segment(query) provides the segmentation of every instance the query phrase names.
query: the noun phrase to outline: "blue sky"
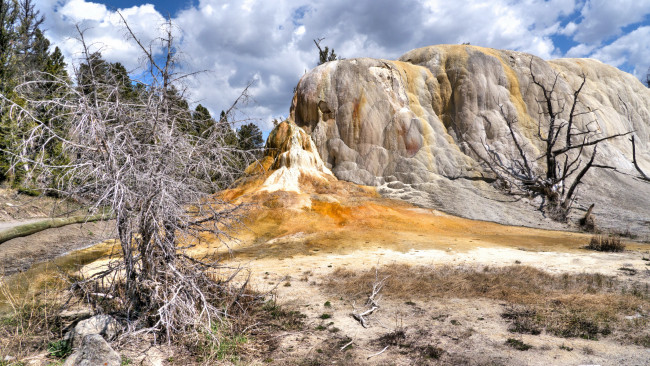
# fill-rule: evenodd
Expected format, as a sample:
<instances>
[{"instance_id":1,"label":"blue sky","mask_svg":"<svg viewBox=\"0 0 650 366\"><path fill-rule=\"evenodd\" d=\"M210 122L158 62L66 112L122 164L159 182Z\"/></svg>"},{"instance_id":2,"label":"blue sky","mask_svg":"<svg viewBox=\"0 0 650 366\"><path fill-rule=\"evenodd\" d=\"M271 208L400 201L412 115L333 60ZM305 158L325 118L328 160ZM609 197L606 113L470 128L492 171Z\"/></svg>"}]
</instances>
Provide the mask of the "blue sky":
<instances>
[{"instance_id":1,"label":"blue sky","mask_svg":"<svg viewBox=\"0 0 650 366\"><path fill-rule=\"evenodd\" d=\"M138 49L125 38L124 30L115 11L119 9L140 38L146 41L156 39L161 24L168 15L178 27L177 34L186 70L209 70L188 84L191 102L204 104L214 114L226 109L246 84L253 80L252 101L242 111L244 116L257 118L263 130L269 131L271 118L282 118L288 116L293 88L304 73L316 65L317 53L312 39L325 37L323 44L334 48L340 57L372 57L394 59L414 48L436 44L469 42L474 45L528 52L546 59L565 57L593 57L644 79L650 63L650 0L393 0L194 0L141 2L126 0L36 0L36 6L46 18L46 36L62 49L69 63L74 63L78 57L79 45L74 39L76 23L86 30L85 38L109 60L122 62L129 70L138 70Z\"/></svg>"}]
</instances>

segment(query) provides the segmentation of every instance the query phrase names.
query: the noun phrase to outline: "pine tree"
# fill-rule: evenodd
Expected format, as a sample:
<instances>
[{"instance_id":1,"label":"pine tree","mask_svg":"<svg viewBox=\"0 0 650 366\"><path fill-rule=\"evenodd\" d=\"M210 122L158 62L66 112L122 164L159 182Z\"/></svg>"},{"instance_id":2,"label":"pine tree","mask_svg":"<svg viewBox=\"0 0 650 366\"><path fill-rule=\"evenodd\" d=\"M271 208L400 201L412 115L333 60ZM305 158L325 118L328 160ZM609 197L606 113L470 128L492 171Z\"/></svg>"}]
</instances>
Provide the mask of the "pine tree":
<instances>
[{"instance_id":1,"label":"pine tree","mask_svg":"<svg viewBox=\"0 0 650 366\"><path fill-rule=\"evenodd\" d=\"M200 103L195 109L194 113L192 114L192 118L194 125L193 132L198 136L203 136L207 133L210 128L216 124L216 121L212 117L208 109L203 106Z\"/></svg>"},{"instance_id":2,"label":"pine tree","mask_svg":"<svg viewBox=\"0 0 650 366\"><path fill-rule=\"evenodd\" d=\"M253 123L249 123L243 125L238 128L237 132L238 144L240 148L245 151L249 151L253 153L258 158L261 154L264 141L263 142L262 132L257 125Z\"/></svg>"},{"instance_id":3,"label":"pine tree","mask_svg":"<svg viewBox=\"0 0 650 366\"><path fill-rule=\"evenodd\" d=\"M313 40L315 44L318 49L319 55L319 65L323 64L330 61L334 61L337 60L337 56L333 48L331 51L327 45L323 49L320 44L323 39L324 41L324 38L320 38L317 40Z\"/></svg>"},{"instance_id":4,"label":"pine tree","mask_svg":"<svg viewBox=\"0 0 650 366\"><path fill-rule=\"evenodd\" d=\"M0 0L0 93L2 97L0 101L0 182L9 179L18 184L31 176L30 164L24 159L16 166L14 159L14 155L30 156L29 152L15 150L15 146L25 137L25 128L18 128L10 113L7 105L10 101L20 104L20 100L16 100L15 91L16 86L25 81L43 79L43 74L46 80L52 81L56 78L67 80L66 65L61 52L57 47L51 54L49 51L50 43L40 28L44 19L36 9L32 0ZM56 93L56 89L52 84L43 83L34 91L43 99L49 99ZM39 118L47 112L52 111L36 110L34 115ZM48 157L31 155L33 159L44 158ZM34 146L35 152L39 148Z\"/></svg>"}]
</instances>

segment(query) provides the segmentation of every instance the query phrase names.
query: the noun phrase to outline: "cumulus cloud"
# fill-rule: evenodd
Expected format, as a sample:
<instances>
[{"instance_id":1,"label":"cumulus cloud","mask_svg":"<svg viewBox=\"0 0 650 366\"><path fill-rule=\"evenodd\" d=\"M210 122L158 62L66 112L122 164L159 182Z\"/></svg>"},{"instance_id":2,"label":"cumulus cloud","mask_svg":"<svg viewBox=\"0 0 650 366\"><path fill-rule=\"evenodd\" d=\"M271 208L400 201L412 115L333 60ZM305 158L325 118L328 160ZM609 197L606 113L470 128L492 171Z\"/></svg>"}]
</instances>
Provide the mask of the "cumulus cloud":
<instances>
[{"instance_id":1,"label":"cumulus cloud","mask_svg":"<svg viewBox=\"0 0 650 366\"><path fill-rule=\"evenodd\" d=\"M594 52L591 56L611 65L618 67L628 64L632 66L632 72L638 79L644 79L650 66L650 45L648 41L650 38L650 26L643 26L619 38L610 44L601 48Z\"/></svg>"},{"instance_id":2,"label":"cumulus cloud","mask_svg":"<svg viewBox=\"0 0 650 366\"><path fill-rule=\"evenodd\" d=\"M574 40L578 42L590 44L599 44L614 36L619 35L626 26L641 22L650 12L650 5L648 1L632 0L620 0L616 1L606 0L587 0L580 13L582 19L574 36Z\"/></svg>"},{"instance_id":3,"label":"cumulus cloud","mask_svg":"<svg viewBox=\"0 0 650 366\"><path fill-rule=\"evenodd\" d=\"M207 106L214 115L227 108L249 82L254 81L251 91L255 102L246 109L247 115L263 118L262 129L270 129L270 118L288 115L293 89L302 75L317 64L318 58L313 39L325 37L322 44L334 48L340 57L373 57L393 59L414 48L435 44L469 42L474 45L530 52L544 58L565 56L554 41L554 37L561 35L573 38L578 44L566 53L571 56L594 56L615 64L641 64L648 59L647 48L624 51L647 35L647 30L640 29L603 46L604 40L618 35L624 27L640 22L648 11L647 1L631 1L622 7L619 2L595 0L467 0L461 5L454 1L438 0L280 0L276 1L258 0L235 1L219 0L200 0L194 5L178 12L172 19L179 28L180 44L188 70L210 70L189 83L192 100ZM119 16L114 10L88 0L38 0L37 5L46 16L47 36L62 48L68 60L80 50L78 44L69 38L75 34L75 23L86 30L86 40L102 46L103 55L111 61L120 61L131 70L138 65L138 49L133 43L126 40ZM138 36L147 42L156 38L158 27L165 19L152 5L141 5L120 10Z\"/></svg>"}]
</instances>

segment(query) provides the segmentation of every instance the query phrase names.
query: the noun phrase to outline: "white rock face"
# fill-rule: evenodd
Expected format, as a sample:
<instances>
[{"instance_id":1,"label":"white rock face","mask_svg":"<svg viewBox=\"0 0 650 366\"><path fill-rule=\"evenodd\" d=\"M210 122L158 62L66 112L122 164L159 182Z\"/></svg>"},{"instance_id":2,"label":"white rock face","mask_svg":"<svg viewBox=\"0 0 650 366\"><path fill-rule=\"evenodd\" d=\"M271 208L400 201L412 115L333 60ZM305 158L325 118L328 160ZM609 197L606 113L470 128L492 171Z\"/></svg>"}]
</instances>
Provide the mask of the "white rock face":
<instances>
[{"instance_id":1,"label":"white rock face","mask_svg":"<svg viewBox=\"0 0 650 366\"><path fill-rule=\"evenodd\" d=\"M573 95L585 74L586 82L579 96L577 126L591 129L600 137L633 131L637 142L637 161L646 172L650 171L650 90L631 75L595 60L585 59L563 59L548 62L528 54L469 46L427 46L408 52L397 61L370 59L339 60L321 65L304 75L298 85L292 105L290 118L311 136L324 163L340 179L362 184L379 186L384 194L467 217L535 227L545 218L532 215L530 204L504 202L512 200L480 179L486 174L468 145L482 147L485 143L505 157L516 153L501 107L509 119L516 119L516 136L529 156L538 157L545 146L537 136L540 118L542 129L547 122L543 117L542 90L532 83L531 71L549 89L555 82L555 98L558 109L567 106L560 119L567 119ZM599 144L596 164L615 166L618 171L594 169L583 180L576 204L578 210L596 202L596 214L610 229L625 224L631 230L650 232L646 221L650 216L650 186L633 178L636 173L632 164L632 145L626 136ZM533 159L536 169L543 170L546 161ZM588 160L592 150L585 149L583 158Z\"/></svg>"},{"instance_id":2,"label":"white rock face","mask_svg":"<svg viewBox=\"0 0 650 366\"><path fill-rule=\"evenodd\" d=\"M300 193L300 186L299 181L302 176L308 176L312 179L322 179L335 178L331 172L323 163L311 138L299 127L292 123L285 121L274 129L267 142L267 151L274 155L276 159L273 166L275 170L266 180L263 184L260 190L272 192L281 190Z\"/></svg>"}]
</instances>

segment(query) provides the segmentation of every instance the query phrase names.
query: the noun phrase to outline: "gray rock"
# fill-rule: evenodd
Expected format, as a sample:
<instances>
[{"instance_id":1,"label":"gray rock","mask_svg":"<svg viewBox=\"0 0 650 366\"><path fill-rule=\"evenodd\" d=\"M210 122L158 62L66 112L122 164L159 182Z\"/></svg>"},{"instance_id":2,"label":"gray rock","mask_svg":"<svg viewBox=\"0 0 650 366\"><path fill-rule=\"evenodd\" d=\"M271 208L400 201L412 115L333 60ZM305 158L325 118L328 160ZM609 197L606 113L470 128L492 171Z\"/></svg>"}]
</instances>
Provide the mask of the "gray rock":
<instances>
[{"instance_id":1,"label":"gray rock","mask_svg":"<svg viewBox=\"0 0 650 366\"><path fill-rule=\"evenodd\" d=\"M82 341L87 335L98 334L106 339L110 341L117 336L119 329L119 324L114 318L108 315L101 314L79 322L71 333L67 338L72 340L72 344L74 348L78 348L82 343Z\"/></svg>"},{"instance_id":2,"label":"gray rock","mask_svg":"<svg viewBox=\"0 0 650 366\"><path fill-rule=\"evenodd\" d=\"M404 194L393 189L381 190L391 197L402 197L417 205L436 208L464 217L537 227L543 221L550 227L562 228L547 220L528 202L517 202L480 178L487 173L467 144L481 150L484 142L505 158L517 153L501 110L511 119L517 119L515 134L529 156L538 157L544 146L538 136L538 118L544 107L537 102L543 99L542 90L532 83L531 64L536 78L548 86L557 79L555 98L559 104L571 105L574 90L580 85L582 73L587 78L577 108L576 125L597 131L599 137L634 131L637 142L637 159L643 170L650 172L650 90L632 75L592 59L565 59L546 61L526 53L460 45L439 45L409 51L397 61L363 58L333 61L319 66L304 75L297 86L289 118L310 135L322 160L338 178L360 184L379 185L389 182L393 188L396 179L426 194ZM629 227L630 231L650 236L650 185L639 181L631 161L632 147L626 136L606 141L599 145L597 163L616 167L620 174L607 169L592 169L584 179L574 207L585 208L595 202L594 213L601 227L613 229ZM531 159L537 170L544 170L544 159ZM583 162L589 159L592 149L584 149Z\"/></svg>"},{"instance_id":3,"label":"gray rock","mask_svg":"<svg viewBox=\"0 0 650 366\"><path fill-rule=\"evenodd\" d=\"M89 334L84 337L78 350L76 351L65 361L64 366L120 366L121 362L121 356L114 350L110 346L102 336L98 334Z\"/></svg>"}]
</instances>

